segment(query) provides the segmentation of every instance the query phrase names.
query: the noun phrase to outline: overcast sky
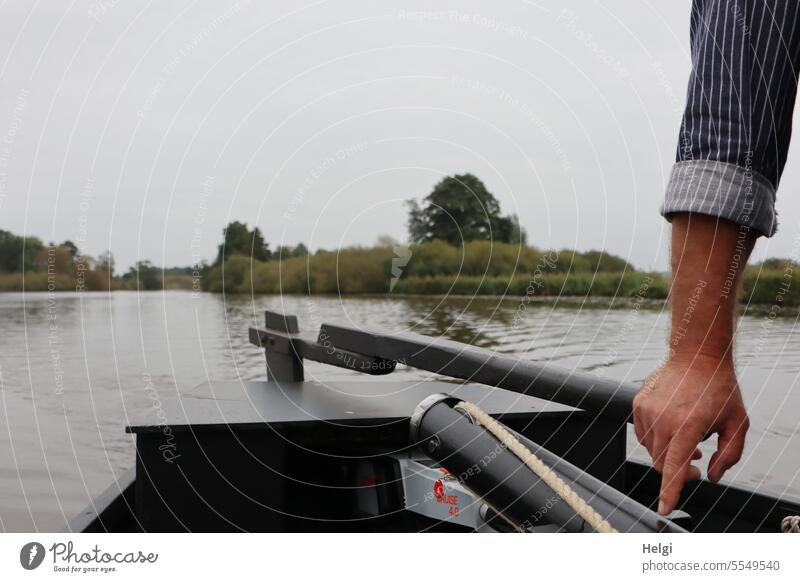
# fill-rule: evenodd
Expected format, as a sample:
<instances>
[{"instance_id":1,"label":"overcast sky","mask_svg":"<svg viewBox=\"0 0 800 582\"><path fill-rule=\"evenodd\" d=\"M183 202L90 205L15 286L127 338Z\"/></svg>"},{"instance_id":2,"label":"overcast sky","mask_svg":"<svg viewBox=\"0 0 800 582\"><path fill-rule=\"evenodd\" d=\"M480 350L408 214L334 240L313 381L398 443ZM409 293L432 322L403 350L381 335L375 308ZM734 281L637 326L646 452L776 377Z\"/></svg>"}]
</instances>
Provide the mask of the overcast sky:
<instances>
[{"instance_id":1,"label":"overcast sky","mask_svg":"<svg viewBox=\"0 0 800 582\"><path fill-rule=\"evenodd\" d=\"M505 212L517 212L534 246L606 250L629 259L639 268L666 269L668 227L657 212L671 165L689 68L689 1L473 2L426 2L187 2L11 0L0 7L0 228L56 241L73 238L91 255L111 248L123 270L140 257L171 267L214 256L223 225L235 219L258 225L272 245L303 242L313 249L372 243L382 233L403 240L406 234L404 199L423 196L446 174L473 172L497 195ZM779 196L781 230L770 242L760 241L756 256L789 256L800 223L800 163L794 146Z\"/></svg>"}]
</instances>

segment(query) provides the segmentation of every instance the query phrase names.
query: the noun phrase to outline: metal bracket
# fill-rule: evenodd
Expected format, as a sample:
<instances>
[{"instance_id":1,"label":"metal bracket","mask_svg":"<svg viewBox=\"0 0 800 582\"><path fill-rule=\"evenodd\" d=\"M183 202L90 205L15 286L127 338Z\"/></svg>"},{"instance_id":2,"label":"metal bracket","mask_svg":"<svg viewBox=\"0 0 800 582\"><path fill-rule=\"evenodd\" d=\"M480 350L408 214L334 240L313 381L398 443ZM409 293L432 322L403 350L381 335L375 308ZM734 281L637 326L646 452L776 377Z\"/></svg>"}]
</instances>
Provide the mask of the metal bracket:
<instances>
[{"instance_id":1,"label":"metal bracket","mask_svg":"<svg viewBox=\"0 0 800 582\"><path fill-rule=\"evenodd\" d=\"M396 366L396 360L367 355L338 348L329 341L320 341L304 338L300 335L297 317L293 315L285 315L271 311L265 311L265 329L249 327L249 337L250 343L265 349L268 380L275 381L291 382L304 380L303 360L306 359L371 375L384 375L393 372Z\"/></svg>"}]
</instances>

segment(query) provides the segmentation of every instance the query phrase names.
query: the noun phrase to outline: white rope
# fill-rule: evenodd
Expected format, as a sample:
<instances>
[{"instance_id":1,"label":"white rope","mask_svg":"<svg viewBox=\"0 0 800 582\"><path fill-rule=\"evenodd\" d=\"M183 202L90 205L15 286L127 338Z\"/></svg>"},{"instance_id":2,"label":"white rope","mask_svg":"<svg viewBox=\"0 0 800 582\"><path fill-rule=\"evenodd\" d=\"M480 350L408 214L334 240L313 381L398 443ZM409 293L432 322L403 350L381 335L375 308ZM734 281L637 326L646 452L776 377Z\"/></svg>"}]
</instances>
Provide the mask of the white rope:
<instances>
[{"instance_id":1,"label":"white rope","mask_svg":"<svg viewBox=\"0 0 800 582\"><path fill-rule=\"evenodd\" d=\"M800 516L795 515L793 516L787 516L782 520L781 524L781 528L782 532L787 533L800 533Z\"/></svg>"},{"instance_id":2,"label":"white rope","mask_svg":"<svg viewBox=\"0 0 800 582\"><path fill-rule=\"evenodd\" d=\"M491 433L552 489L579 515L596 531L602 533L619 533L616 529L612 526L551 469L545 464L502 425L473 403L463 401L454 406L467 412L476 422L484 427Z\"/></svg>"}]
</instances>

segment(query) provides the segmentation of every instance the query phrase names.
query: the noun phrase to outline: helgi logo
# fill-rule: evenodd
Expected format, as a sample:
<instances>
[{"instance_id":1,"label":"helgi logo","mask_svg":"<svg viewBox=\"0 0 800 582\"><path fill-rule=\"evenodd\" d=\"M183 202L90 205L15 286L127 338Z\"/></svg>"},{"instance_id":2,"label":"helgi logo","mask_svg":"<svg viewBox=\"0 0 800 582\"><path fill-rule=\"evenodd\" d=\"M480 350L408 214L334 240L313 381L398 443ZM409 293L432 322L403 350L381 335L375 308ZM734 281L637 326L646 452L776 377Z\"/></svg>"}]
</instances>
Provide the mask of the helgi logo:
<instances>
[{"instance_id":1,"label":"helgi logo","mask_svg":"<svg viewBox=\"0 0 800 582\"><path fill-rule=\"evenodd\" d=\"M392 292L403 273L403 269L407 266L412 256L412 252L408 246L402 245L396 245L393 249L395 256L392 260L391 265L391 271L392 277L390 283L390 292Z\"/></svg>"},{"instance_id":2,"label":"helgi logo","mask_svg":"<svg viewBox=\"0 0 800 582\"><path fill-rule=\"evenodd\" d=\"M29 542L23 546L20 552L20 562L23 568L27 570L34 570L42 563L45 557L45 549L43 545L37 542Z\"/></svg>"}]
</instances>

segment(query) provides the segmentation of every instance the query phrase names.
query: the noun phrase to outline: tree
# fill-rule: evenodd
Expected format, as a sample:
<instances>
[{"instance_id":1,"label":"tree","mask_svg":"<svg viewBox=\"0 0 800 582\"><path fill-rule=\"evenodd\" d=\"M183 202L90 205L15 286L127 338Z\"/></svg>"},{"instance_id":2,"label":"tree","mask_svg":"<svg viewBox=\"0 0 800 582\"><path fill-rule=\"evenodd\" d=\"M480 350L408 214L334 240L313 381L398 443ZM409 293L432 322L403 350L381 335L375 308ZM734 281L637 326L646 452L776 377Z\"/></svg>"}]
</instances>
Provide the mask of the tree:
<instances>
[{"instance_id":1,"label":"tree","mask_svg":"<svg viewBox=\"0 0 800 582\"><path fill-rule=\"evenodd\" d=\"M498 224L498 236L495 238L512 244L527 245L527 234L524 228L522 227L516 214L512 214L508 216L500 218Z\"/></svg>"},{"instance_id":2,"label":"tree","mask_svg":"<svg viewBox=\"0 0 800 582\"><path fill-rule=\"evenodd\" d=\"M460 245L464 242L475 240L489 240L511 243L524 243L527 237L516 216L501 216L499 202L487 189L481 180L470 173L443 178L420 204L416 199L408 201L409 212L408 227L411 242L420 243L436 240L442 240L452 245Z\"/></svg>"},{"instance_id":3,"label":"tree","mask_svg":"<svg viewBox=\"0 0 800 582\"><path fill-rule=\"evenodd\" d=\"M77 246L70 240L65 240L61 245L68 248L70 253L73 258L77 256L79 252L79 250Z\"/></svg>"},{"instance_id":4,"label":"tree","mask_svg":"<svg viewBox=\"0 0 800 582\"><path fill-rule=\"evenodd\" d=\"M214 264L218 264L224 261L226 257L237 255L246 255L254 260L265 261L270 259L271 253L267 244L259 228L255 226L251 232L245 223L235 221L228 224L223 231L223 241L218 247L218 254Z\"/></svg>"},{"instance_id":5,"label":"tree","mask_svg":"<svg viewBox=\"0 0 800 582\"><path fill-rule=\"evenodd\" d=\"M70 248L65 245L51 245L38 251L35 261L36 271L48 273L48 275L59 274L73 275L75 266L74 263L74 258L70 252Z\"/></svg>"},{"instance_id":6,"label":"tree","mask_svg":"<svg viewBox=\"0 0 800 582\"><path fill-rule=\"evenodd\" d=\"M43 244L41 240L35 237L23 237L15 235L9 231L0 230L0 272L17 272L34 270L36 266L36 258L38 254L43 248Z\"/></svg>"},{"instance_id":7,"label":"tree","mask_svg":"<svg viewBox=\"0 0 800 582\"><path fill-rule=\"evenodd\" d=\"M285 245L280 245L282 246L278 246L273 254L273 256L277 257L279 261L285 260L291 258L293 255L293 248Z\"/></svg>"},{"instance_id":8,"label":"tree","mask_svg":"<svg viewBox=\"0 0 800 582\"><path fill-rule=\"evenodd\" d=\"M162 270L152 265L151 261L137 261L135 265L125 274L124 279L128 281L135 281L139 290L157 290L162 288Z\"/></svg>"},{"instance_id":9,"label":"tree","mask_svg":"<svg viewBox=\"0 0 800 582\"><path fill-rule=\"evenodd\" d=\"M99 268L105 271L112 277L114 276L115 265L115 261L112 254L110 250L100 254L98 258L97 265Z\"/></svg>"},{"instance_id":10,"label":"tree","mask_svg":"<svg viewBox=\"0 0 800 582\"><path fill-rule=\"evenodd\" d=\"M293 256L298 257L306 257L310 255L308 248L302 243L298 243L295 247L293 251Z\"/></svg>"}]
</instances>

